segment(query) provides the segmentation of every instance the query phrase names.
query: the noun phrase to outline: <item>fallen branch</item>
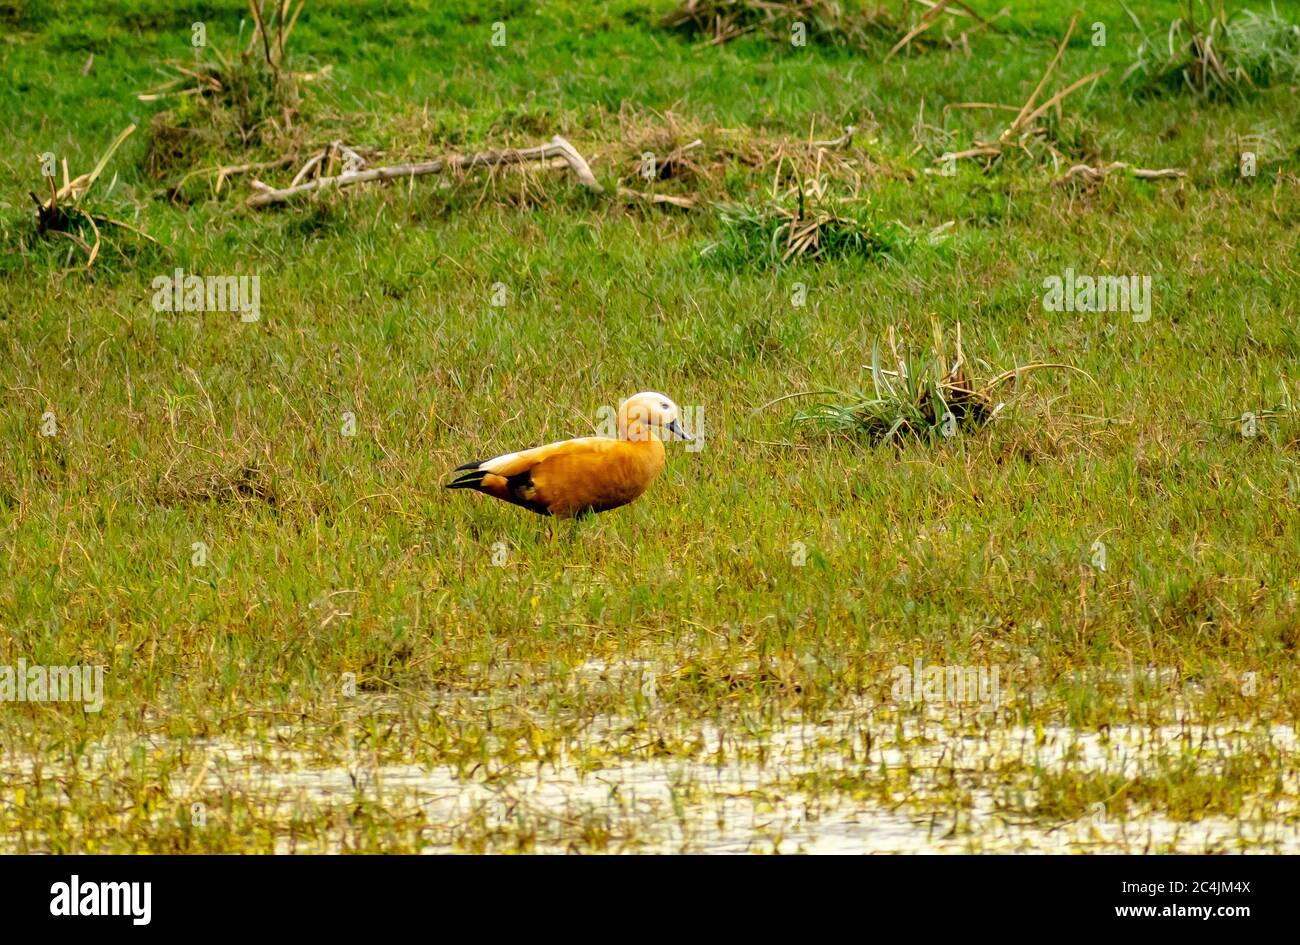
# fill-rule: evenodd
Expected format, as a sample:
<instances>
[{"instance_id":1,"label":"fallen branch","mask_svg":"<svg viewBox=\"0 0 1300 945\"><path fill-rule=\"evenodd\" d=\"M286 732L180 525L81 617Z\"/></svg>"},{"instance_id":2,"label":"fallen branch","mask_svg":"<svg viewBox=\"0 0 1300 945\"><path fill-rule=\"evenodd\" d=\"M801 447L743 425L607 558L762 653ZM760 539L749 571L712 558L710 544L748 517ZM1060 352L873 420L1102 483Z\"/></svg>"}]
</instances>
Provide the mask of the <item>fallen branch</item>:
<instances>
[{"instance_id":1,"label":"fallen branch","mask_svg":"<svg viewBox=\"0 0 1300 945\"><path fill-rule=\"evenodd\" d=\"M367 162L361 155L340 140L335 140L314 156L300 169L291 182L290 188L296 187L305 180L315 171L315 177L332 176L336 155L341 155L345 160L345 173L356 173L364 169Z\"/></svg>"},{"instance_id":2,"label":"fallen branch","mask_svg":"<svg viewBox=\"0 0 1300 945\"><path fill-rule=\"evenodd\" d=\"M291 154L273 161L248 163L238 165L216 166L196 169L187 173L167 190L174 197L188 181L196 177L207 175L216 175L214 191L219 194L224 183L228 178L259 170L289 166L296 160L296 155Z\"/></svg>"},{"instance_id":3,"label":"fallen branch","mask_svg":"<svg viewBox=\"0 0 1300 945\"><path fill-rule=\"evenodd\" d=\"M1114 162L1104 165L1093 166L1081 164L1072 166L1058 181L1059 184L1075 180L1081 180L1087 183L1096 183L1103 180L1112 173L1118 171L1125 171L1134 178L1146 180L1154 180L1175 179L1185 177L1188 172L1175 168L1153 169L1136 168L1124 162Z\"/></svg>"},{"instance_id":4,"label":"fallen branch","mask_svg":"<svg viewBox=\"0 0 1300 945\"><path fill-rule=\"evenodd\" d=\"M1158 169L1148 169L1134 168L1129 172L1136 178L1149 180L1181 178L1186 176L1187 172L1183 170L1174 168Z\"/></svg>"},{"instance_id":5,"label":"fallen branch","mask_svg":"<svg viewBox=\"0 0 1300 945\"><path fill-rule=\"evenodd\" d=\"M441 158L426 162L378 167L351 173L321 177L282 189L276 189L256 179L250 183L257 192L247 200L246 205L255 208L290 200L304 194L332 187L340 188L368 182L411 178L454 170L468 170L480 167L492 167L549 161L556 158L563 160L574 172L583 186L597 192L604 191L585 159L567 140L557 134L549 143L531 148L481 152L470 155Z\"/></svg>"},{"instance_id":6,"label":"fallen branch","mask_svg":"<svg viewBox=\"0 0 1300 945\"><path fill-rule=\"evenodd\" d=\"M856 131L856 127L852 125L847 125L844 132L839 138L829 140L812 142L812 146L818 148L833 149L845 146L851 143L853 136Z\"/></svg>"},{"instance_id":7,"label":"fallen branch","mask_svg":"<svg viewBox=\"0 0 1300 945\"><path fill-rule=\"evenodd\" d=\"M654 204L665 204L674 206L684 209L693 209L699 205L699 198L695 195L678 195L644 192L621 186L617 190L618 195L638 202Z\"/></svg>"}]
</instances>

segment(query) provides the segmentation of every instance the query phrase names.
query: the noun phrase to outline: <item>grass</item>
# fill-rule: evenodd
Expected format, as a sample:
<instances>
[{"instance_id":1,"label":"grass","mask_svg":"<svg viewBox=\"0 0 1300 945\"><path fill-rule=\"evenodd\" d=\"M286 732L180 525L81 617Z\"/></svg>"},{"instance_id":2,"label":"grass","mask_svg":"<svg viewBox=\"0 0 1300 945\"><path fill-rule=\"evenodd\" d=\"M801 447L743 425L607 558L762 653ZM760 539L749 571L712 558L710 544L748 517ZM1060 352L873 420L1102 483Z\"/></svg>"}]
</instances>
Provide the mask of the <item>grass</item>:
<instances>
[{"instance_id":1,"label":"grass","mask_svg":"<svg viewBox=\"0 0 1300 945\"><path fill-rule=\"evenodd\" d=\"M814 261L854 256L867 260L896 258L907 251L912 239L900 225L891 221L879 221L869 212L859 208L809 207L801 191L795 207L774 203L766 206L724 205L718 209L721 236L703 248L701 255L710 262L730 270L779 266L796 258Z\"/></svg>"},{"instance_id":2,"label":"grass","mask_svg":"<svg viewBox=\"0 0 1300 945\"><path fill-rule=\"evenodd\" d=\"M1294 720L1300 556L1298 431L1287 410L1243 436L1236 418L1290 401L1295 387L1299 127L1285 81L1242 98L1131 97L1121 75L1144 39L1117 2L1087 13L1109 25L1104 47L1081 24L1052 80L1056 89L1109 66L1041 119L1074 128L1108 160L1189 171L1178 181L1111 175L1087 188L1058 186L1063 168L1027 161L933 163L1015 117L948 104L1027 102L1074 11L1028 2L960 45L885 55L816 41L798 50L749 34L718 46L660 26L673 3L500 5L489 10L392 0L306 7L293 31L293 69L330 74L303 87L294 126L271 138L218 136L160 180L150 169L144 134L126 139L94 187L114 216L157 239L107 239L91 269L36 227L30 197L44 151L91 169L120 130L170 108L139 100L189 48L191 22L206 19L209 43L231 48L247 6L118 3L11 6L0 46L0 156L0 665L95 663L109 668L102 712L56 703L0 703L0 832L12 849L66 851L702 849L721 839L758 849L816 847L816 825L794 811L898 817L944 849L1042 848L1051 829L1102 802L1110 821L1191 823L1223 817L1227 834L1156 836L1153 849L1265 849L1296 820ZM442 490L447 471L466 460L596 430L599 410L640 389L660 389L702 418L703 450L671 449L663 478L630 508L559 527L504 504ZM1040 361L1078 368L1036 376L996 420L948 444L789 437L792 406L756 408L795 391L851 389L892 325L902 338L925 338L935 320L991 372ZM276 210L248 212L243 174L177 200L168 188L189 169L297 159L276 181L335 139L364 150L370 164L542 142L561 133L587 157L607 193L587 192L565 170L474 174L349 190ZM902 705L891 696L892 672L915 661L1002 668L1001 708ZM261 317L153 311L151 280L180 266L187 273L261 276ZM1065 272L1152 276L1153 317L1043 309L1043 279ZM841 252L771 253L773 201L801 220L795 182L824 178L828 214L854 220ZM1123 731L1148 741L1170 725L1190 734L1138 759L1137 783L1123 793L1109 766L1050 753ZM642 150L672 151L698 137L695 176L645 181L633 169ZM640 190L704 196L692 211L616 199L619 179ZM1248 135L1273 143L1254 177L1237 172ZM1174 684L1115 685L1133 666L1169 668ZM938 229L944 238L884 254L860 247ZM837 139L852 124L854 141L818 168L810 141ZM722 235L742 248L725 267L699 252ZM641 126L671 112L684 131L655 140ZM1153 1L1142 19L1170 23L1185 5ZM723 796L718 771L737 778L743 811ZM1024 826L1012 837L988 819L997 809ZM1196 747L1218 739L1232 763Z\"/></svg>"},{"instance_id":3,"label":"grass","mask_svg":"<svg viewBox=\"0 0 1300 945\"><path fill-rule=\"evenodd\" d=\"M1171 21L1167 31L1146 35L1124 77L1138 93L1180 90L1207 97L1243 94L1257 88L1300 81L1300 25L1279 13L1275 4L1260 10L1242 9L1229 12L1223 2L1189 3L1187 14Z\"/></svg>"}]
</instances>

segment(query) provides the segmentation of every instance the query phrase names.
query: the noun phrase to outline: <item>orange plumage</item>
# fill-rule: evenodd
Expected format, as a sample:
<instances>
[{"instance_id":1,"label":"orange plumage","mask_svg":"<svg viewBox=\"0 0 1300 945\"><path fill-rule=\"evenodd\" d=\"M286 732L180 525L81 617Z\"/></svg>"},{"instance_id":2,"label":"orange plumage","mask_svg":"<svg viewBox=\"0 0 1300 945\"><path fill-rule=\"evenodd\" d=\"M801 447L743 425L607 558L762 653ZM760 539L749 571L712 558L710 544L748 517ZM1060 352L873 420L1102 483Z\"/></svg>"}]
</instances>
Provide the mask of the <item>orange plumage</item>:
<instances>
[{"instance_id":1,"label":"orange plumage","mask_svg":"<svg viewBox=\"0 0 1300 945\"><path fill-rule=\"evenodd\" d=\"M587 437L559 442L464 465L455 470L460 474L447 488L472 489L529 509L540 514L567 517L606 511L628 504L644 493L665 466L664 436L686 439L692 438L678 423L678 409L671 400L655 392L643 392L626 401L619 410L619 438Z\"/></svg>"}]
</instances>

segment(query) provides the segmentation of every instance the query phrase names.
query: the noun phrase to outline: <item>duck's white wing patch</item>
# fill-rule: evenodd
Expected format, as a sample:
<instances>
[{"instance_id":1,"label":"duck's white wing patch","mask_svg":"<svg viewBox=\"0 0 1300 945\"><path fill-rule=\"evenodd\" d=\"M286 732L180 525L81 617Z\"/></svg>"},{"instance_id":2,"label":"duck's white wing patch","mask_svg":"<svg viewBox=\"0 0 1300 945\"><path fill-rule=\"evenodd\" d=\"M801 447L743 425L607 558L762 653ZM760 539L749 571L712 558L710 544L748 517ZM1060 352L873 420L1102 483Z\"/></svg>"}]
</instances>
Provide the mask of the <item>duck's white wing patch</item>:
<instances>
[{"instance_id":1,"label":"duck's white wing patch","mask_svg":"<svg viewBox=\"0 0 1300 945\"><path fill-rule=\"evenodd\" d=\"M480 468L489 472L496 472L505 467L516 460L521 456L520 452L511 452L480 463Z\"/></svg>"},{"instance_id":2,"label":"duck's white wing patch","mask_svg":"<svg viewBox=\"0 0 1300 945\"><path fill-rule=\"evenodd\" d=\"M611 444L616 441L601 437L584 437L506 454L482 462L479 468L493 474L509 476L532 466L555 454L579 450Z\"/></svg>"}]
</instances>

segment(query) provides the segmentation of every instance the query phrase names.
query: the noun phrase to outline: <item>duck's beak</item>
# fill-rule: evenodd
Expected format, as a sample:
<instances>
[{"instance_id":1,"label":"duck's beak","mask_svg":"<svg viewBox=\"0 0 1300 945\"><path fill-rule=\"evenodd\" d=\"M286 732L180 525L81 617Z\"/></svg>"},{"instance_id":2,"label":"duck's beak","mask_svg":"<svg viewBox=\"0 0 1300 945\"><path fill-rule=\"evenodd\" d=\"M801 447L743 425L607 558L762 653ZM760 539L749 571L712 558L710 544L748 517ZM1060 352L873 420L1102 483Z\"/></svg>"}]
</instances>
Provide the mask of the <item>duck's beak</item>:
<instances>
[{"instance_id":1,"label":"duck's beak","mask_svg":"<svg viewBox=\"0 0 1300 945\"><path fill-rule=\"evenodd\" d=\"M688 442L693 440L693 437L678 423L676 419L672 419L665 428L677 438Z\"/></svg>"}]
</instances>

